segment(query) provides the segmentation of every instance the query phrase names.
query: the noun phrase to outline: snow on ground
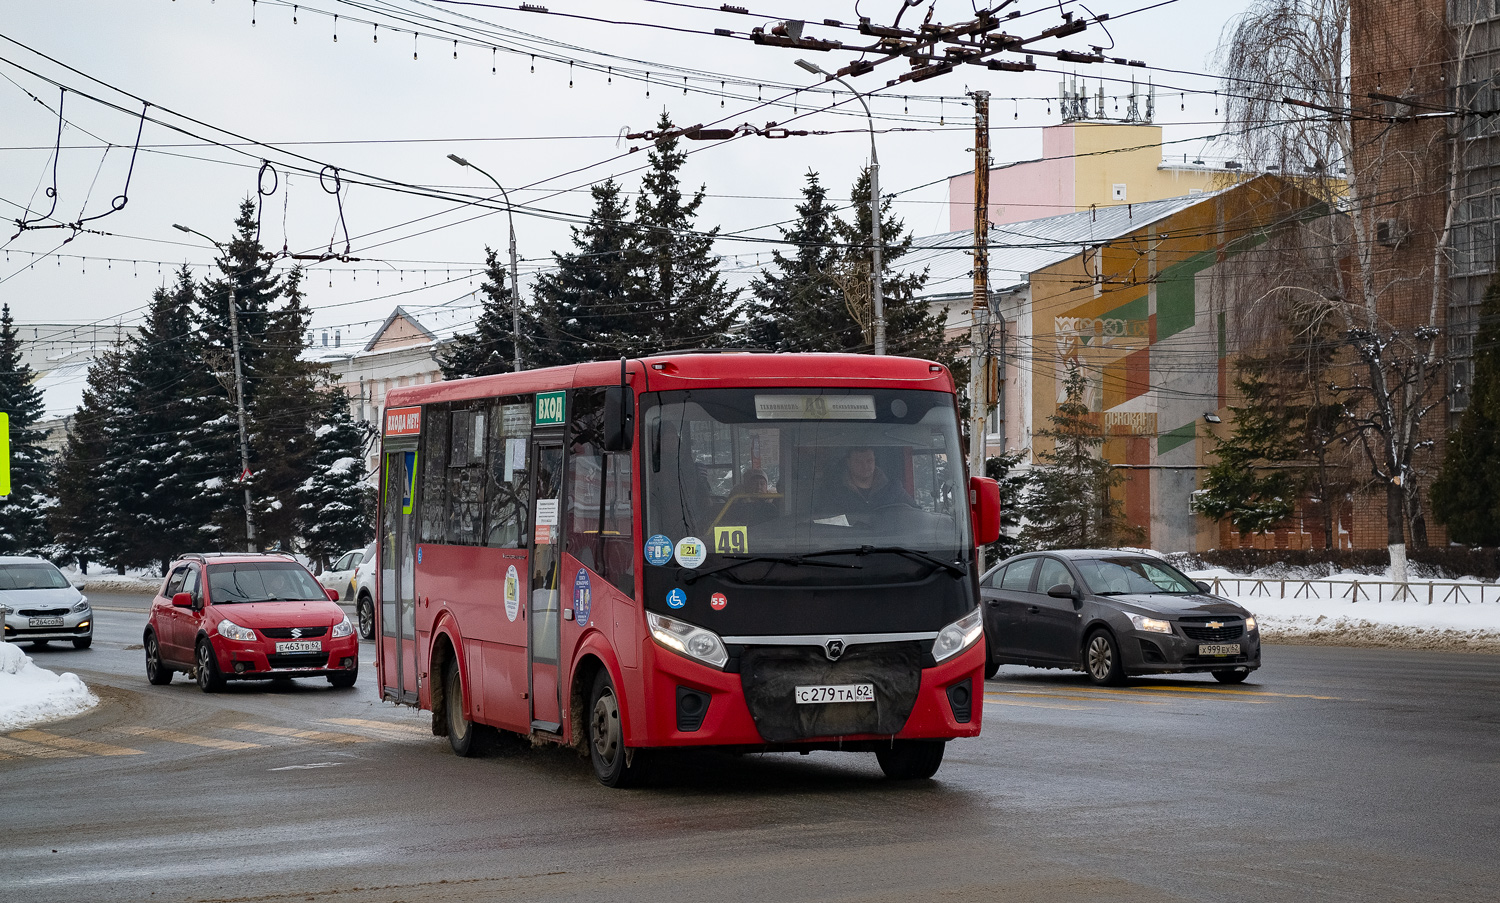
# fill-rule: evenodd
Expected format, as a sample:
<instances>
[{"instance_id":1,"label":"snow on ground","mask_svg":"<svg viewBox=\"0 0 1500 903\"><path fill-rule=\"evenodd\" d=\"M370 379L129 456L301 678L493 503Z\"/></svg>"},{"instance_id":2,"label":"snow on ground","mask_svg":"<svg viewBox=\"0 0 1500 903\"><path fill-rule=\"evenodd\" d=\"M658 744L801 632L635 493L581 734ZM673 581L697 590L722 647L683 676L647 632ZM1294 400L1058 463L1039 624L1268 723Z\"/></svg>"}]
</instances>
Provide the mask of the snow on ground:
<instances>
[{"instance_id":1,"label":"snow on ground","mask_svg":"<svg viewBox=\"0 0 1500 903\"><path fill-rule=\"evenodd\" d=\"M1264 640L1270 643L1413 648L1500 653L1500 593L1489 592L1485 602L1428 601L1428 584L1439 584L1433 598L1441 601L1451 583L1478 584L1472 577L1454 581L1411 580L1407 583L1417 600L1392 601L1393 587L1383 586L1384 600L1378 601L1366 595L1351 603L1349 591L1338 584L1372 581L1372 576L1346 572L1317 580L1303 591L1303 598L1278 598L1280 587L1272 584L1265 591L1253 592L1251 584L1223 584L1220 594L1244 606L1258 618ZM1192 578L1203 581L1245 579L1243 575L1217 569L1184 571ZM1314 579L1299 575L1289 580ZM1301 587L1288 588L1288 596ZM1382 575L1374 575L1375 580L1387 579ZM1314 592L1324 597L1308 598Z\"/></svg>"},{"instance_id":2,"label":"snow on ground","mask_svg":"<svg viewBox=\"0 0 1500 903\"><path fill-rule=\"evenodd\" d=\"M77 715L98 704L98 699L77 676L71 673L57 674L39 667L15 644L0 641L0 731L9 731L33 724Z\"/></svg>"}]
</instances>

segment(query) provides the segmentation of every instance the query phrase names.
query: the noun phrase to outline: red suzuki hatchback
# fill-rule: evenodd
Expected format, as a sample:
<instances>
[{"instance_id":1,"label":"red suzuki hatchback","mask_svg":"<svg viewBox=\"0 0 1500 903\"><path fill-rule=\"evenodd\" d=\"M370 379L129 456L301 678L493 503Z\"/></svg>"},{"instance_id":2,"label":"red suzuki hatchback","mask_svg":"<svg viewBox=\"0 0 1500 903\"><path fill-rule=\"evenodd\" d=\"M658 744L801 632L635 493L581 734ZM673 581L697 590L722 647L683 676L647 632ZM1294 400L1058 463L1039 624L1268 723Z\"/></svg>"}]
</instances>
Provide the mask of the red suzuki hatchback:
<instances>
[{"instance_id":1,"label":"red suzuki hatchback","mask_svg":"<svg viewBox=\"0 0 1500 903\"><path fill-rule=\"evenodd\" d=\"M335 600L337 592L325 590L307 569L289 556L274 554L188 554L175 561L153 601L143 640L148 681L156 685L168 684L177 670L193 675L203 692L217 692L227 680L265 679L325 676L334 687L353 687L358 676L358 639L353 626Z\"/></svg>"}]
</instances>

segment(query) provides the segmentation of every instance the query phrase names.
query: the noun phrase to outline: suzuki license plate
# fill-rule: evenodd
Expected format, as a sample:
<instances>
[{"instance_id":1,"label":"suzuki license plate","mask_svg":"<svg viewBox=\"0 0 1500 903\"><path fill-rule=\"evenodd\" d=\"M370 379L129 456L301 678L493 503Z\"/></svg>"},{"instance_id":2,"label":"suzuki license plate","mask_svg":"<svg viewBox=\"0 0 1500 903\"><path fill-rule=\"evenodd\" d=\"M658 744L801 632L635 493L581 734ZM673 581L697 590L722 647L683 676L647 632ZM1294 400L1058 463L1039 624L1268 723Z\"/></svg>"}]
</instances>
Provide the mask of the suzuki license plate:
<instances>
[{"instance_id":1,"label":"suzuki license plate","mask_svg":"<svg viewBox=\"0 0 1500 903\"><path fill-rule=\"evenodd\" d=\"M1199 646L1198 651L1198 655L1240 655L1240 644L1204 644Z\"/></svg>"},{"instance_id":2,"label":"suzuki license plate","mask_svg":"<svg viewBox=\"0 0 1500 903\"><path fill-rule=\"evenodd\" d=\"M861 702L875 702L873 684L855 684L853 685L836 685L800 686L795 688L795 699L798 704L815 704Z\"/></svg>"},{"instance_id":3,"label":"suzuki license plate","mask_svg":"<svg viewBox=\"0 0 1500 903\"><path fill-rule=\"evenodd\" d=\"M276 643L276 653L312 653L321 652L323 647L321 641L290 641Z\"/></svg>"},{"instance_id":4,"label":"suzuki license plate","mask_svg":"<svg viewBox=\"0 0 1500 903\"><path fill-rule=\"evenodd\" d=\"M64 624L64 619L60 617L33 617L28 620L28 627L62 627Z\"/></svg>"}]
</instances>

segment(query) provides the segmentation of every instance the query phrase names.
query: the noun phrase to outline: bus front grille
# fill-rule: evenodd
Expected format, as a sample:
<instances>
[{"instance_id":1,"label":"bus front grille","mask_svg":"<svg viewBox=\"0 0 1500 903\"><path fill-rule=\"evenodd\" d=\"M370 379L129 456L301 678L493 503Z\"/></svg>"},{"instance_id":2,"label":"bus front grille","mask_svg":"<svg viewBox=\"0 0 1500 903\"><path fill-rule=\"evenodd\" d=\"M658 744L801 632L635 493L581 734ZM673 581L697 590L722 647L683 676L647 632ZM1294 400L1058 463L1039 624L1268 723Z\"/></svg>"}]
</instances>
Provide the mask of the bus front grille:
<instances>
[{"instance_id":1,"label":"bus front grille","mask_svg":"<svg viewBox=\"0 0 1500 903\"><path fill-rule=\"evenodd\" d=\"M891 735L900 731L914 707L921 680L922 643L916 642L851 645L837 661L829 661L821 646L769 646L747 647L741 657L740 675L747 705L764 741L772 743L863 734ZM795 695L796 687L872 684L875 702L822 703L798 704Z\"/></svg>"}]
</instances>

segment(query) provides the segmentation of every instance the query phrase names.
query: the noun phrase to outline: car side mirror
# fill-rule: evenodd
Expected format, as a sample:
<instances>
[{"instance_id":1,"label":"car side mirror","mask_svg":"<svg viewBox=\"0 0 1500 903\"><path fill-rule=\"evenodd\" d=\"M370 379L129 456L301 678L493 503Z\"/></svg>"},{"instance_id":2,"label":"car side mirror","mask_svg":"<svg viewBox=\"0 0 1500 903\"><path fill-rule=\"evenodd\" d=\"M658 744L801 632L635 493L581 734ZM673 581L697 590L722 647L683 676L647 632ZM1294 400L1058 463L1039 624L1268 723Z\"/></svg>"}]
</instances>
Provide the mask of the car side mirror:
<instances>
[{"instance_id":1,"label":"car side mirror","mask_svg":"<svg viewBox=\"0 0 1500 903\"><path fill-rule=\"evenodd\" d=\"M1194 581L1195 585L1201 593L1208 594L1212 593L1211 585L1203 581Z\"/></svg>"},{"instance_id":2,"label":"car side mirror","mask_svg":"<svg viewBox=\"0 0 1500 903\"><path fill-rule=\"evenodd\" d=\"M1054 598L1077 599L1078 597L1075 588L1072 584L1062 583L1055 585L1048 589L1047 595Z\"/></svg>"},{"instance_id":3,"label":"car side mirror","mask_svg":"<svg viewBox=\"0 0 1500 903\"><path fill-rule=\"evenodd\" d=\"M185 592L180 592L173 595L171 602L174 607L193 607L193 597L191 593Z\"/></svg>"},{"instance_id":4,"label":"car side mirror","mask_svg":"<svg viewBox=\"0 0 1500 903\"><path fill-rule=\"evenodd\" d=\"M341 598L341 594L339 590L329 588L325 590L327 597L330 601L338 602Z\"/></svg>"}]
</instances>

